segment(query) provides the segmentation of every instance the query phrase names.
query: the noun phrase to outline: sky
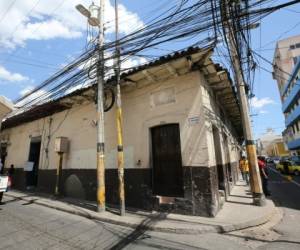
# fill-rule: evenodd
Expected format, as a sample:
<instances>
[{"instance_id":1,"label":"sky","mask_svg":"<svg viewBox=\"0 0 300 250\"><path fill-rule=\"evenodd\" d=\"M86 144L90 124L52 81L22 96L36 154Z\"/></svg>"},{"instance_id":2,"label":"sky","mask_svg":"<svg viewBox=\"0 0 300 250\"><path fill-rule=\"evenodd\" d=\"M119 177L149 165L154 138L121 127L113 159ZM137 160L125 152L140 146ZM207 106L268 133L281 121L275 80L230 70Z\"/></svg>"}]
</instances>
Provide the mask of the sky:
<instances>
[{"instance_id":1,"label":"sky","mask_svg":"<svg viewBox=\"0 0 300 250\"><path fill-rule=\"evenodd\" d=\"M4 95L11 100L15 100L32 89L84 51L87 41L87 20L75 10L74 6L80 3L86 6L91 4L91 0L7 0L0 2L0 95ZM255 96L251 101L251 116L254 134L257 139L268 128L273 128L279 135L284 128L284 120L281 110L278 88L270 73L258 68L254 83L254 92ZM261 20L260 27L252 31L252 49L272 62L276 41L287 37L300 34L300 4L281 10ZM131 32L134 28L141 27L153 16L157 14L164 5L170 4L170 0L119 0L120 20L120 30L123 35ZM113 1L106 0L105 8L106 40L112 40L114 35L113 22L114 16ZM272 66L261 60L259 65L272 72Z\"/></svg>"}]
</instances>

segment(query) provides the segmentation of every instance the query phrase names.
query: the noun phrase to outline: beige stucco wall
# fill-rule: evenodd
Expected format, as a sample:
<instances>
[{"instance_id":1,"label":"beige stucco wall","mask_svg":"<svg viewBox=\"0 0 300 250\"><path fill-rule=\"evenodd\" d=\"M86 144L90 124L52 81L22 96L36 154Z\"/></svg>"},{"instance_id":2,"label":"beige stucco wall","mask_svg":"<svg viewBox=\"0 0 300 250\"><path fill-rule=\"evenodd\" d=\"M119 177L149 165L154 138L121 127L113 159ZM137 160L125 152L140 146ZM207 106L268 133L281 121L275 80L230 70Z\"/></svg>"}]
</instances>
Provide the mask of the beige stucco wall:
<instances>
[{"instance_id":1,"label":"beige stucco wall","mask_svg":"<svg viewBox=\"0 0 300 250\"><path fill-rule=\"evenodd\" d=\"M221 106L218 102L218 99L212 89L206 84L202 84L201 88L202 92L203 100L203 104L202 108L205 119L206 132L207 148L208 166L216 166L217 164L215 154L215 148L213 136L213 125L217 128L219 133L221 146L222 164L231 163L237 162L239 158L238 143L235 137L234 130L229 120L225 110L223 110ZM221 109L224 115L222 120L221 118ZM225 147L228 146L228 152L227 154ZM224 138L227 137L227 139Z\"/></svg>"},{"instance_id":2,"label":"beige stucco wall","mask_svg":"<svg viewBox=\"0 0 300 250\"><path fill-rule=\"evenodd\" d=\"M65 155L64 168L78 167L83 168L91 168L95 164L95 160L88 156L92 153L95 143L95 127L91 124L95 113L93 105L85 103L85 104L63 112L58 113L52 116L41 119L12 128L8 130L4 130L4 135L8 135L9 141L9 145L7 149L8 153L6 161L6 167L14 163L16 167L23 168L28 159L30 142L32 137L42 136L42 140L40 160L40 169L52 169L56 167L58 158L56 153L54 151L54 141L57 136L67 136L70 140L70 148L69 153ZM48 136L50 136L50 140L48 140Z\"/></svg>"},{"instance_id":3,"label":"beige stucco wall","mask_svg":"<svg viewBox=\"0 0 300 250\"><path fill-rule=\"evenodd\" d=\"M208 128L210 127L204 115L202 105L202 86L205 82L198 71L189 74L165 81L132 87L124 87L123 92L124 138L125 162L126 168L136 167L147 168L150 164L151 141L150 131L151 127L169 123L179 123L183 166L205 166L212 165L213 153L211 144L208 148L207 140L211 140ZM28 158L31 137L42 136L42 146L40 160L40 169L52 169L56 168L58 158L54 150L54 137L63 136L68 137L70 141L70 151L65 155L64 168L96 168L96 139L95 114L95 105L91 103L84 103L69 110L55 114L51 117L44 118L9 129L3 131L4 135L9 137L8 155L6 161L6 167L13 163L18 168L23 168ZM106 168L116 168L116 145L115 110L113 109L105 114L106 156ZM153 105L156 99L161 103L170 102L162 105ZM137 166L138 160L142 163ZM48 154L45 152L48 147ZM50 140L47 139L50 134Z\"/></svg>"},{"instance_id":4,"label":"beige stucco wall","mask_svg":"<svg viewBox=\"0 0 300 250\"><path fill-rule=\"evenodd\" d=\"M284 86L285 86L286 82L289 78L289 74L292 73L293 69L295 65L292 57L296 57L300 55L300 48L290 49L290 45L294 45L298 43L300 43L300 37L299 35L297 36L289 37L289 38L278 41L275 51L274 58L273 62L277 65L280 70L274 68L275 76L275 78L277 81L280 92L282 91Z\"/></svg>"}]
</instances>

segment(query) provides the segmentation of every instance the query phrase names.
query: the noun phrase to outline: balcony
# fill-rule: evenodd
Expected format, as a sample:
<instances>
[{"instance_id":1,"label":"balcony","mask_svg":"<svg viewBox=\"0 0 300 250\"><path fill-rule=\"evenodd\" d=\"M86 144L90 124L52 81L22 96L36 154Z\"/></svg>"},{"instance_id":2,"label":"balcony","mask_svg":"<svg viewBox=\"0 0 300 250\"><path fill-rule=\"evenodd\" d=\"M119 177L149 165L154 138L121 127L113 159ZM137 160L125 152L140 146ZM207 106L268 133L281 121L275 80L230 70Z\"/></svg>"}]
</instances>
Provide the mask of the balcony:
<instances>
[{"instance_id":1,"label":"balcony","mask_svg":"<svg viewBox=\"0 0 300 250\"><path fill-rule=\"evenodd\" d=\"M300 105L296 107L291 114L289 114L285 120L285 124L287 128L290 125L296 120L300 117Z\"/></svg>"},{"instance_id":2,"label":"balcony","mask_svg":"<svg viewBox=\"0 0 300 250\"><path fill-rule=\"evenodd\" d=\"M292 103L295 99L299 93L300 91L300 80L297 80L296 84L293 87L290 93L286 99L284 101L282 105L282 108L283 112L286 112L289 108Z\"/></svg>"}]
</instances>

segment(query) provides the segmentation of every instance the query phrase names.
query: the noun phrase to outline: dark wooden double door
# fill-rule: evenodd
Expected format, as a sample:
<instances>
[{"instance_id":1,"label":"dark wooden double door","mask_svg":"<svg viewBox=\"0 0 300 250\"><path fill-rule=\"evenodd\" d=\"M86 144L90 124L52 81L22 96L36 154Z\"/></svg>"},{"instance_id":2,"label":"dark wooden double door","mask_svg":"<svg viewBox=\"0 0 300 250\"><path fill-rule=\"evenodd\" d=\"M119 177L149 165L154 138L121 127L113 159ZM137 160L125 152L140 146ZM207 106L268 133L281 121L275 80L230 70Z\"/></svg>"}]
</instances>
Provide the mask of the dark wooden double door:
<instances>
[{"instance_id":1,"label":"dark wooden double door","mask_svg":"<svg viewBox=\"0 0 300 250\"><path fill-rule=\"evenodd\" d=\"M152 174L153 194L156 195L174 197L183 197L183 178L182 159L181 154L180 135L179 124L168 124L166 125L159 126L151 128L152 146L152 156L153 170Z\"/></svg>"}]
</instances>

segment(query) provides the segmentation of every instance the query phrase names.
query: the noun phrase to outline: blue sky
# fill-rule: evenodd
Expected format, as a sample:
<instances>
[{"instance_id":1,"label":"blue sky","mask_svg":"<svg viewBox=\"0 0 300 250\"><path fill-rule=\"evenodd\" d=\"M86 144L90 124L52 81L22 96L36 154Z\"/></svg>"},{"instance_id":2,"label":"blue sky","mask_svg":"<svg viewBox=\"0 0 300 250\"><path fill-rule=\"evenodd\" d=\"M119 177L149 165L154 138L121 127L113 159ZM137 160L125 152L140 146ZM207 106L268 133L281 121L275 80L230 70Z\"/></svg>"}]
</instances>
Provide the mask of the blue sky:
<instances>
[{"instance_id":1,"label":"blue sky","mask_svg":"<svg viewBox=\"0 0 300 250\"><path fill-rule=\"evenodd\" d=\"M80 2L87 6L92 2L88 0L8 0L0 2L0 94L14 100L46 79L58 69L74 58L83 51L86 44L86 20L77 13L74 6ZM254 86L255 99L253 100L251 109L254 133L256 138L268 128L272 128L279 134L284 128L284 124L279 95L276 83L272 78L271 74L262 70L257 70ZM300 4L287 9L281 10L263 19L260 28L252 31L252 44L254 49L263 56L272 61L276 40L300 34ZM143 24L153 15L157 15L164 5L170 5L170 0L142 0L138 1L126 0L118 0L121 5L121 30L125 35L131 29ZM113 39L112 21L114 17L112 5L107 0L106 11L107 39ZM261 61L260 62L263 67L271 71L271 65Z\"/></svg>"}]
</instances>

